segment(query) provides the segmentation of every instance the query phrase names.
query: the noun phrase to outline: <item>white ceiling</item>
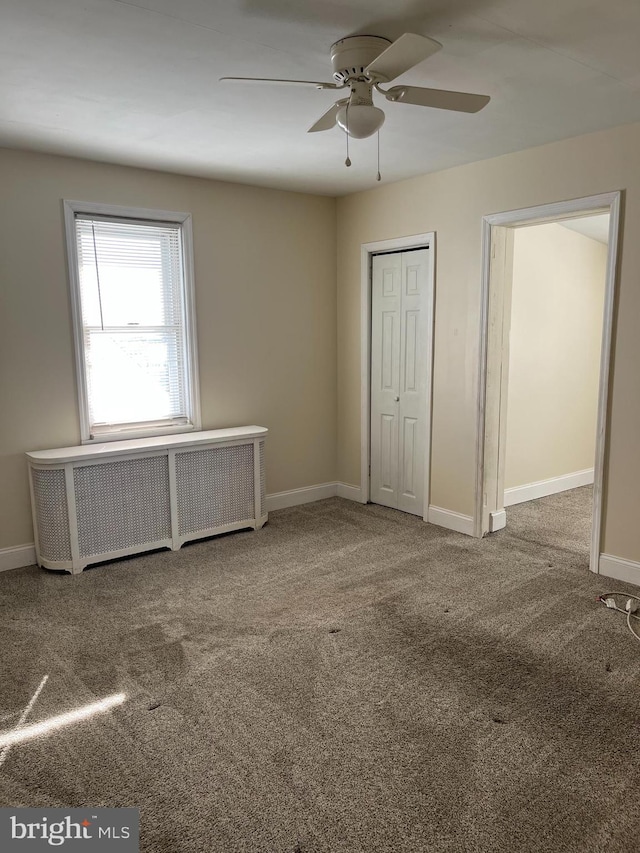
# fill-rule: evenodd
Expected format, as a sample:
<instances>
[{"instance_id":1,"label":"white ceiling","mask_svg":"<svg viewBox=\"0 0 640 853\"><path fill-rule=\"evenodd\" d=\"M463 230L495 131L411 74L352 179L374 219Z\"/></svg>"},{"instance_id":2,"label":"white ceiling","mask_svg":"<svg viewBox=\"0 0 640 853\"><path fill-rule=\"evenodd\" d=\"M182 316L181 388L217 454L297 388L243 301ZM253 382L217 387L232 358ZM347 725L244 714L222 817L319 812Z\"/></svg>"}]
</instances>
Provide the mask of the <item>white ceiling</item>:
<instances>
[{"instance_id":1,"label":"white ceiling","mask_svg":"<svg viewBox=\"0 0 640 853\"><path fill-rule=\"evenodd\" d=\"M330 81L329 47L341 37L364 33L396 38L405 30L430 35L443 43L443 50L400 78L404 83L490 94L491 104L474 116L381 101L387 117L380 135L383 181L389 182L640 119L640 2L631 0L395 0L135 0L0 0L0 145L38 150L267 186L339 195L375 186L376 138L351 141L352 168L345 169L345 136L339 129L308 135L306 130L336 99L330 91L217 83L221 75L289 77Z\"/></svg>"}]
</instances>

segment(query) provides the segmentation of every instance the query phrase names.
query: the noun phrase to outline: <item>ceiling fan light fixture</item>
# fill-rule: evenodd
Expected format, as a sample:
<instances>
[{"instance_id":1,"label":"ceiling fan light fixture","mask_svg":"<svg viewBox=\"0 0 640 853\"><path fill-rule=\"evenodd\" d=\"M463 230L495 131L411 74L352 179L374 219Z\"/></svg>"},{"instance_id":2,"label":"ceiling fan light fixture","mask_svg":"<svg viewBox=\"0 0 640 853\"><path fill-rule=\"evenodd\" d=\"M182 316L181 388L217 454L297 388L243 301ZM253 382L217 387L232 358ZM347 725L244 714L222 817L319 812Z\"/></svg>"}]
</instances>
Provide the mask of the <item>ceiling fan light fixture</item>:
<instances>
[{"instance_id":1,"label":"ceiling fan light fixture","mask_svg":"<svg viewBox=\"0 0 640 853\"><path fill-rule=\"evenodd\" d=\"M361 105L345 104L340 107L336 115L337 124L352 138L362 139L373 135L380 129L385 119L385 115L382 110L372 105Z\"/></svg>"}]
</instances>

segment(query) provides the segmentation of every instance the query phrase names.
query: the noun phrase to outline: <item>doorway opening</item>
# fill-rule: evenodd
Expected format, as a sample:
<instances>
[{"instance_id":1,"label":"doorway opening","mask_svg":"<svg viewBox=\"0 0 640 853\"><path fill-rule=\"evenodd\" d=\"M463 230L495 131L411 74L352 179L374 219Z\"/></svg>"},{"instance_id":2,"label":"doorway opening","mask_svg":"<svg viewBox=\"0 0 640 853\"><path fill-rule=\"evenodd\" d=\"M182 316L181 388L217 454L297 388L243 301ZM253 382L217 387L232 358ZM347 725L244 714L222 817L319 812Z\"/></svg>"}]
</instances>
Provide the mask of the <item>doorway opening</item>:
<instances>
[{"instance_id":1,"label":"doorway opening","mask_svg":"<svg viewBox=\"0 0 640 853\"><path fill-rule=\"evenodd\" d=\"M435 234L429 233L364 244L362 250L361 312L361 500L389 506L427 519L429 504L431 430L431 394L432 372Z\"/></svg>"},{"instance_id":2,"label":"doorway opening","mask_svg":"<svg viewBox=\"0 0 640 853\"><path fill-rule=\"evenodd\" d=\"M584 542L592 572L599 569L604 459L620 199L620 193L609 194L486 217L484 223L482 342L478 423L478 460L476 490L475 534L479 537L508 525L508 507L558 493L556 513L573 505L578 518L577 530L586 531L591 504L591 537Z\"/></svg>"}]
</instances>

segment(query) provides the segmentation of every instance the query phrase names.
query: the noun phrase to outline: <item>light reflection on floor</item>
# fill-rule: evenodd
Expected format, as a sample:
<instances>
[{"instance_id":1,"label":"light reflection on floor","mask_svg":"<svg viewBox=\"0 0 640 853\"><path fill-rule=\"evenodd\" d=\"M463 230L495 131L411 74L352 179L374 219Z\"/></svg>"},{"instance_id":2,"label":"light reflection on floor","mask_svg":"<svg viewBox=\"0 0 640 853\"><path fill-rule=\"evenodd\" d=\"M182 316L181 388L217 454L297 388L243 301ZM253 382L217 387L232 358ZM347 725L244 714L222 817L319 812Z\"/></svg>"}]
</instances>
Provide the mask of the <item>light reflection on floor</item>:
<instances>
[{"instance_id":1,"label":"light reflection on floor","mask_svg":"<svg viewBox=\"0 0 640 853\"><path fill-rule=\"evenodd\" d=\"M100 713L103 713L124 702L127 694L123 693L112 694L98 701L81 706L72 710L29 725L24 725L49 677L45 675L22 712L16 726L7 731L0 732L0 767L4 763L11 749L14 745L46 735L61 728L86 719Z\"/></svg>"}]
</instances>

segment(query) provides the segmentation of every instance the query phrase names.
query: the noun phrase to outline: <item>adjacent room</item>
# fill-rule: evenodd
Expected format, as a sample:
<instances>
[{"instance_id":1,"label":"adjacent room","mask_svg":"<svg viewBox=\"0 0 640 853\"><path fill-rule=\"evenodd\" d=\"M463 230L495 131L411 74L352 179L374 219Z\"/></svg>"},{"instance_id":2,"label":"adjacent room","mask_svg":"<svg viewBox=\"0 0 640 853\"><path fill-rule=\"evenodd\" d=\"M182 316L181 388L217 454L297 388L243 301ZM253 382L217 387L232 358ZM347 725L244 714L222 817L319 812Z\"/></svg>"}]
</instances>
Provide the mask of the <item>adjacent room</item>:
<instances>
[{"instance_id":1,"label":"adjacent room","mask_svg":"<svg viewBox=\"0 0 640 853\"><path fill-rule=\"evenodd\" d=\"M609 223L609 216L600 215L524 228L514 234L514 271L512 283L509 367L505 463L505 507L565 492L560 514L573 516L580 528L583 548L589 548L592 516L594 468Z\"/></svg>"},{"instance_id":2,"label":"adjacent room","mask_svg":"<svg viewBox=\"0 0 640 853\"><path fill-rule=\"evenodd\" d=\"M553 524L545 509L555 514L558 535L578 536L571 544L583 548L586 566L599 564L599 537L605 421L606 381L609 343L603 333L612 282L608 278L610 215L597 213L574 219L566 219L506 229L494 242L495 249L504 248L504 264L493 264L490 274L490 300L501 306L493 312L499 328L499 345L489 349L487 371L499 376L498 419L487 423L486 443L494 461L494 477L487 487L496 489L496 505L489 514L492 533L507 526L510 506L528 503L528 536L538 537L540 525L548 530ZM551 495L559 495L553 502L540 500Z\"/></svg>"},{"instance_id":3,"label":"adjacent room","mask_svg":"<svg viewBox=\"0 0 640 853\"><path fill-rule=\"evenodd\" d=\"M156 853L423 853L626 853L636 849L640 648L639 288L640 266L640 8L630 0L597 3L460 0L450 3L229 1L5 0L0 5L0 394L0 850L61 846Z\"/></svg>"}]
</instances>

